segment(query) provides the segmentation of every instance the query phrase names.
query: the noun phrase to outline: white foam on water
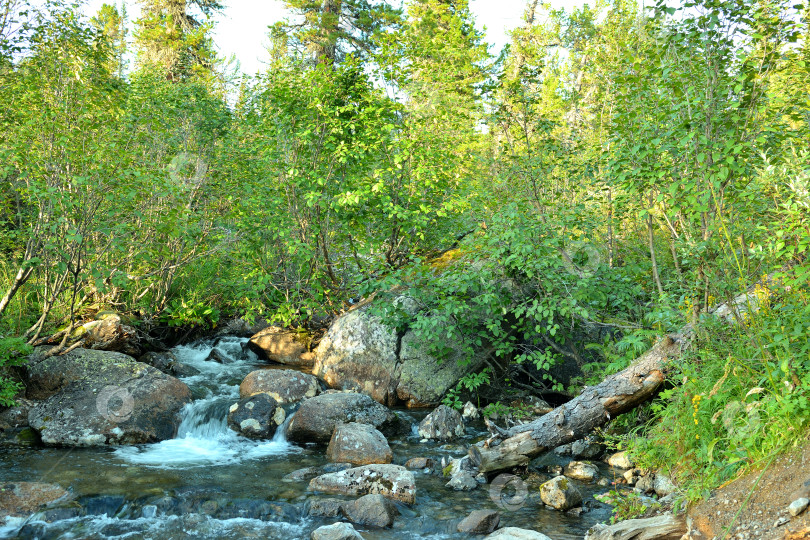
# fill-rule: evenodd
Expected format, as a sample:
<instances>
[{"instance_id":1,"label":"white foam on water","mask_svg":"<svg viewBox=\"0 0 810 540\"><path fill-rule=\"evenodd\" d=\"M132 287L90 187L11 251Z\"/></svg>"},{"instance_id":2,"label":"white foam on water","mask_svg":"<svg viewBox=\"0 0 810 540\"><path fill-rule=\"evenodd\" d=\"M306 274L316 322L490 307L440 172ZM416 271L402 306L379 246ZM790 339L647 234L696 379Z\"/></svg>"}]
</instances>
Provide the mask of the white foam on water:
<instances>
[{"instance_id":1,"label":"white foam on water","mask_svg":"<svg viewBox=\"0 0 810 540\"><path fill-rule=\"evenodd\" d=\"M127 519L112 518L104 515L73 518L53 523L46 523L40 520L16 518L7 522L8 526L0 526L0 538L15 538L23 524L27 524L43 532L45 537L67 539L94 537L117 538L148 538L158 540L182 537L190 537L204 539L240 539L248 536L276 540L309 537L305 532L309 522L305 520L298 523L271 522L247 518L218 519L207 516L196 515Z\"/></svg>"},{"instance_id":2,"label":"white foam on water","mask_svg":"<svg viewBox=\"0 0 810 540\"><path fill-rule=\"evenodd\" d=\"M269 441L256 441L245 438L227 427L227 408L239 399L238 381L258 362L254 353L243 349L243 344L248 340L241 338L223 338L217 344L217 350L227 361L223 363L207 360L213 348L210 344L177 347L174 352L179 361L200 370L200 374L181 379L192 388L205 386L207 397L195 401L185 406L181 413L181 422L175 439L138 447L125 447L116 451L117 456L133 464L167 468L224 465L270 456L280 456L300 450L285 439L286 423L278 429L273 439Z\"/></svg>"}]
</instances>

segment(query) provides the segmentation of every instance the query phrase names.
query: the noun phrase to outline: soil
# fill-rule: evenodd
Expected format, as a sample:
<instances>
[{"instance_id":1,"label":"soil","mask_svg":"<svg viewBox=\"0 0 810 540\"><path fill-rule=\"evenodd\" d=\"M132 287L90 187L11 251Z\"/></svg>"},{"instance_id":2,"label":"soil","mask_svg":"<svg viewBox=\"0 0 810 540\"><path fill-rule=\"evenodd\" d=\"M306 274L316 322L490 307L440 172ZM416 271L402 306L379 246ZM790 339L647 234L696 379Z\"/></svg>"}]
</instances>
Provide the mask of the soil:
<instances>
[{"instance_id":1,"label":"soil","mask_svg":"<svg viewBox=\"0 0 810 540\"><path fill-rule=\"evenodd\" d=\"M690 509L689 515L691 519L692 539L741 540L810 540L810 508L794 518L788 512L789 504L800 497L810 497L810 443L802 448L781 456L763 469L751 472L715 491L709 499Z\"/></svg>"}]
</instances>

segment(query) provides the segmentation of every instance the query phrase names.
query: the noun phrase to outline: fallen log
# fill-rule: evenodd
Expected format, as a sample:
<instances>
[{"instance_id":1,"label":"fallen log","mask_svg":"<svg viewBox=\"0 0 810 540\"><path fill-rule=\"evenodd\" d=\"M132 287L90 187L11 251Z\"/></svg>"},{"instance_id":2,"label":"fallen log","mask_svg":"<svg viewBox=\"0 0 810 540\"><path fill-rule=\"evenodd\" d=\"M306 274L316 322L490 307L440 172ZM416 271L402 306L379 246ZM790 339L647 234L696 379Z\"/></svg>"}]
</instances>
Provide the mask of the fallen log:
<instances>
[{"instance_id":1,"label":"fallen log","mask_svg":"<svg viewBox=\"0 0 810 540\"><path fill-rule=\"evenodd\" d=\"M547 414L529 423L513 427L507 431L507 438L499 443L472 447L468 450L471 461L483 474L527 465L531 459L546 451L583 438L615 417L642 404L655 395L665 381L668 365L680 356L695 338L692 325L687 325L678 333L665 337L626 369L607 378L600 384L587 388L577 397ZM711 314L732 323L742 321L745 312L758 310L759 304L757 293L753 286L749 291L712 310Z\"/></svg>"},{"instance_id":2,"label":"fallen log","mask_svg":"<svg viewBox=\"0 0 810 540\"><path fill-rule=\"evenodd\" d=\"M625 520L610 526L602 524L594 526L585 536L585 540L680 540L687 531L687 527L683 517L668 514L650 518Z\"/></svg>"}]
</instances>

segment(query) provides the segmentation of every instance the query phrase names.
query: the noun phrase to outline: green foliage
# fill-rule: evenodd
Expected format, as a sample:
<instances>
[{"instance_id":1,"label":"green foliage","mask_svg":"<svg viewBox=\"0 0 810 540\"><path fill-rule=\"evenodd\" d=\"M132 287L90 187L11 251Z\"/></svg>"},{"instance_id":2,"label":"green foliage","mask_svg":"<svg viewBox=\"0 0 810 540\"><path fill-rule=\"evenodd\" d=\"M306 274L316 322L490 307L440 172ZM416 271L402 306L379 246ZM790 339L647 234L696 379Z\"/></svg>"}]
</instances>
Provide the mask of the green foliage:
<instances>
[{"instance_id":1,"label":"green foliage","mask_svg":"<svg viewBox=\"0 0 810 540\"><path fill-rule=\"evenodd\" d=\"M614 489L604 494L595 496L596 499L614 507L610 522L617 523L624 520L640 518L646 515L648 511L660 508L660 504L653 504L649 505L642 500L641 495L633 491L627 490Z\"/></svg>"},{"instance_id":2,"label":"green foliage","mask_svg":"<svg viewBox=\"0 0 810 540\"><path fill-rule=\"evenodd\" d=\"M21 339L0 337L0 407L13 407L15 403L14 399L23 389L21 384L3 375L6 367L13 366L19 366L23 364L26 356L32 352L32 348Z\"/></svg>"}]
</instances>

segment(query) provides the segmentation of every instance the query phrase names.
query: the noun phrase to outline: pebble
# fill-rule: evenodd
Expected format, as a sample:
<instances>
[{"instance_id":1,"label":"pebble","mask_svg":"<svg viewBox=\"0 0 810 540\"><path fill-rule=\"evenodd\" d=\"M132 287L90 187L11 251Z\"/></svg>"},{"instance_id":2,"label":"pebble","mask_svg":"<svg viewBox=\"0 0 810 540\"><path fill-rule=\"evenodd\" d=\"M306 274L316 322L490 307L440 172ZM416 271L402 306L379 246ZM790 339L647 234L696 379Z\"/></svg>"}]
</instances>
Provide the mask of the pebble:
<instances>
[{"instance_id":1,"label":"pebble","mask_svg":"<svg viewBox=\"0 0 810 540\"><path fill-rule=\"evenodd\" d=\"M798 499L794 501L789 505L788 510L791 516L795 517L802 513L810 504L810 499L804 497Z\"/></svg>"}]
</instances>

